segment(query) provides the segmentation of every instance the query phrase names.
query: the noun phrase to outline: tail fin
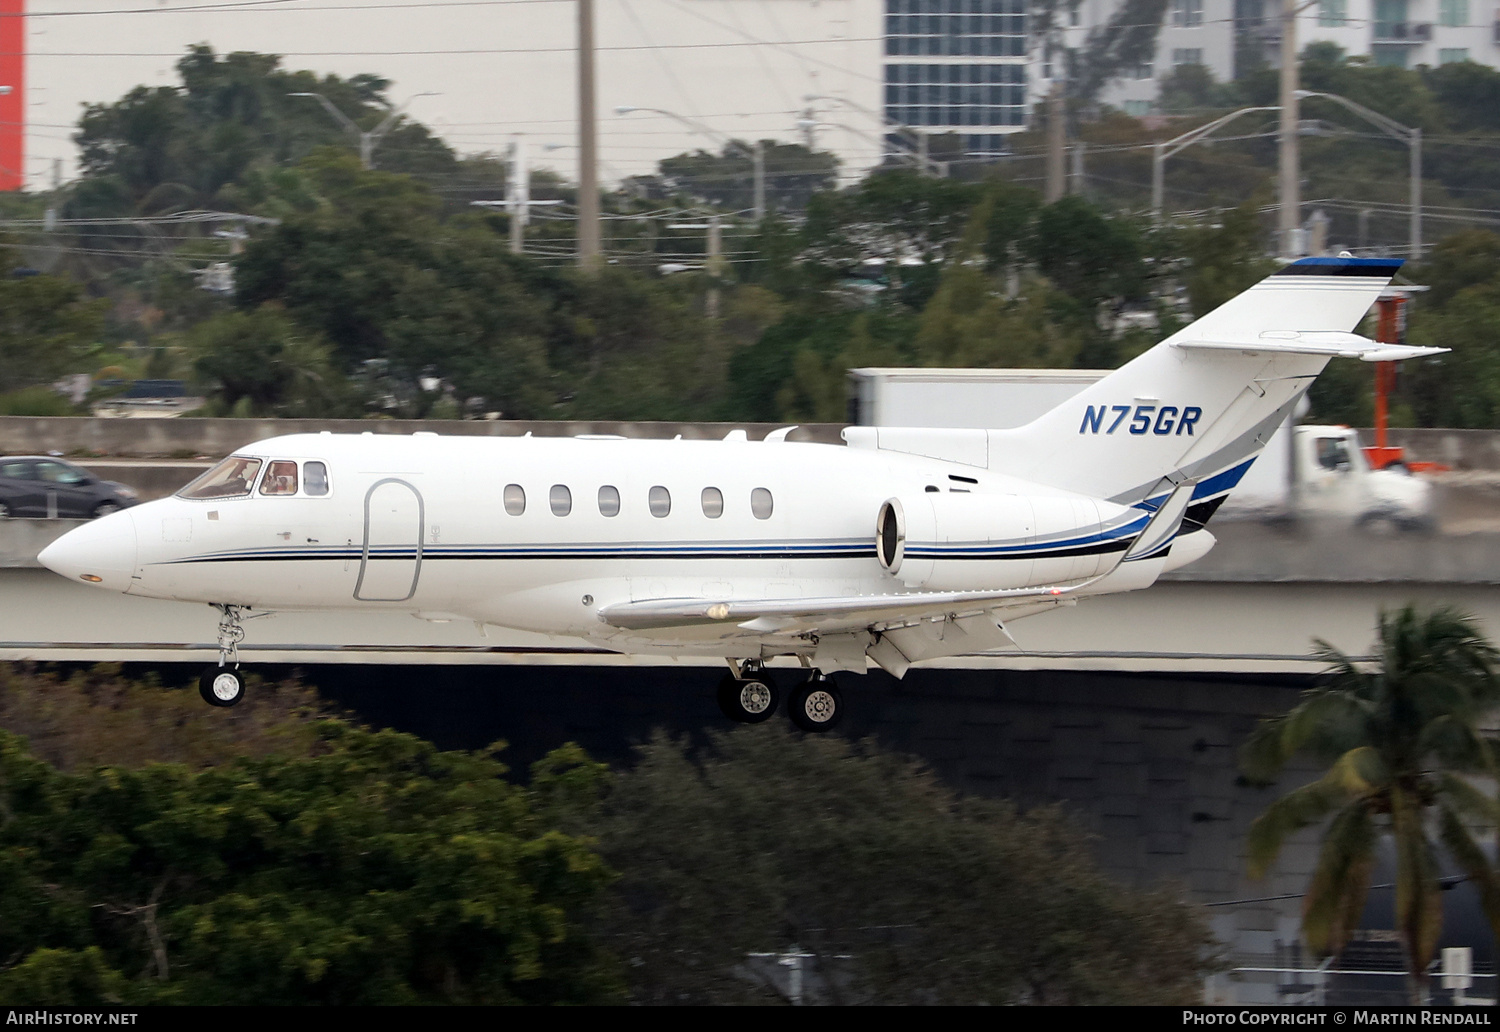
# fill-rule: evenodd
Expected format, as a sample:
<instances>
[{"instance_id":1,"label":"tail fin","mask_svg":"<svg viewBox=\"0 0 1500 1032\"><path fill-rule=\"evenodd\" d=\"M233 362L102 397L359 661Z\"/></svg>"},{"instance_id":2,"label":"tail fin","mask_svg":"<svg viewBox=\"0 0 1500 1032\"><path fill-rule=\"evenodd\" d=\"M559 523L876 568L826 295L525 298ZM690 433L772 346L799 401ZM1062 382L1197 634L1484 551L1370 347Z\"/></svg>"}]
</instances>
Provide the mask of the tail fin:
<instances>
[{"instance_id":1,"label":"tail fin","mask_svg":"<svg viewBox=\"0 0 1500 1032\"><path fill-rule=\"evenodd\" d=\"M1185 480L1195 483L1194 507L1231 489L1331 357L1344 355L1372 360L1405 358L1445 350L1383 346L1352 333L1402 263L1396 259L1308 258L1292 263L1209 313L1025 427L989 432L990 468L1128 505L1159 499Z\"/></svg>"}]
</instances>

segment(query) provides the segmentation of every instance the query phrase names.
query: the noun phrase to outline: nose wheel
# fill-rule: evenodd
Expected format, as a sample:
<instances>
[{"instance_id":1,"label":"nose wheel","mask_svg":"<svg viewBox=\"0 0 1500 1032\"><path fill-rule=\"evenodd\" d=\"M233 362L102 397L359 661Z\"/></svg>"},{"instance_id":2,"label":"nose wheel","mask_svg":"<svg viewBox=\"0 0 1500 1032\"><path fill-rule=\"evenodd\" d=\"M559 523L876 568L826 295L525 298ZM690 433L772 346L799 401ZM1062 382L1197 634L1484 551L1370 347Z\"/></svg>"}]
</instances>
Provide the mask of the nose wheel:
<instances>
[{"instance_id":1,"label":"nose wheel","mask_svg":"<svg viewBox=\"0 0 1500 1032\"><path fill-rule=\"evenodd\" d=\"M200 695L209 705L226 708L236 705L245 695L244 677L238 667L238 646L245 638L243 607L227 604L213 604L220 613L217 642L220 655L218 664L206 669L200 677L199 684Z\"/></svg>"},{"instance_id":2,"label":"nose wheel","mask_svg":"<svg viewBox=\"0 0 1500 1032\"><path fill-rule=\"evenodd\" d=\"M243 697L245 692L244 677L237 668L223 667L210 667L200 677L199 688L201 697L210 705L218 707L230 707L236 705Z\"/></svg>"}]
</instances>

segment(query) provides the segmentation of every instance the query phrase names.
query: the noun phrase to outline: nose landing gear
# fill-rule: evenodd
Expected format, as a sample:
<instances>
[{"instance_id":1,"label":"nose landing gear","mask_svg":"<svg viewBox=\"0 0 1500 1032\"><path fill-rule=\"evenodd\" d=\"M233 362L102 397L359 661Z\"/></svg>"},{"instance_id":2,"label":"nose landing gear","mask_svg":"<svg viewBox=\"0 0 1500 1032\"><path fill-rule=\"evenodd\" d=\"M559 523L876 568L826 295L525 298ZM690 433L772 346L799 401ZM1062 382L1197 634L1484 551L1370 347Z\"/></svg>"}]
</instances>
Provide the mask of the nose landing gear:
<instances>
[{"instance_id":1,"label":"nose landing gear","mask_svg":"<svg viewBox=\"0 0 1500 1032\"><path fill-rule=\"evenodd\" d=\"M218 707L230 707L236 705L245 695L244 678L238 668L238 645L244 640L246 633L242 625L242 607L226 604L213 604L220 612L217 642L220 654L219 664L205 670L199 680L200 695L208 704Z\"/></svg>"}]
</instances>

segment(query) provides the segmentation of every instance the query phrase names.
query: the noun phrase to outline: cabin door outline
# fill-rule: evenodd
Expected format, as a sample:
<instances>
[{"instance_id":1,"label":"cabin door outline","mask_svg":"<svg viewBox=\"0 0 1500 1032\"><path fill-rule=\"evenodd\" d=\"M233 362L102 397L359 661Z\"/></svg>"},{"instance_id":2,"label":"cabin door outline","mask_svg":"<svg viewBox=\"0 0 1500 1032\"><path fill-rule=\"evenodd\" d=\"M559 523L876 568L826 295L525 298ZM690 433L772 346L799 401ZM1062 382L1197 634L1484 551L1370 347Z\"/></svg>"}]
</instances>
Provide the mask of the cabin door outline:
<instances>
[{"instance_id":1,"label":"cabin door outline","mask_svg":"<svg viewBox=\"0 0 1500 1032\"><path fill-rule=\"evenodd\" d=\"M408 600L415 594L421 571L425 530L425 502L419 490L407 480L392 477L379 480L369 488L365 496L363 545L360 568L353 595L359 601L396 602ZM372 548L378 551L372 558Z\"/></svg>"}]
</instances>

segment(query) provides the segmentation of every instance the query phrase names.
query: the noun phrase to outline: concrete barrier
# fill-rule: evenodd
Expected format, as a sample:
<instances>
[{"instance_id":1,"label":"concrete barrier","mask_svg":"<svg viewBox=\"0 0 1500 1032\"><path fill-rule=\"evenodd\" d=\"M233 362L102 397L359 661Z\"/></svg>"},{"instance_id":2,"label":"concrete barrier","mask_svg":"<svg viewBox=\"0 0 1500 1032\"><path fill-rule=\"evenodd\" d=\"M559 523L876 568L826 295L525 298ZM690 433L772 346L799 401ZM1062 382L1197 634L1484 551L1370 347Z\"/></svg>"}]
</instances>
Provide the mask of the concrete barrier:
<instances>
[{"instance_id":1,"label":"concrete barrier","mask_svg":"<svg viewBox=\"0 0 1500 1032\"><path fill-rule=\"evenodd\" d=\"M1410 460L1441 463L1459 471L1500 471L1500 431L1481 429L1403 428L1388 430L1387 444L1402 447ZM1368 446L1374 443L1373 430L1360 430L1361 441Z\"/></svg>"},{"instance_id":2,"label":"concrete barrier","mask_svg":"<svg viewBox=\"0 0 1500 1032\"><path fill-rule=\"evenodd\" d=\"M63 534L88 521L64 519L0 519L0 568L40 568L36 558L40 551Z\"/></svg>"}]
</instances>

